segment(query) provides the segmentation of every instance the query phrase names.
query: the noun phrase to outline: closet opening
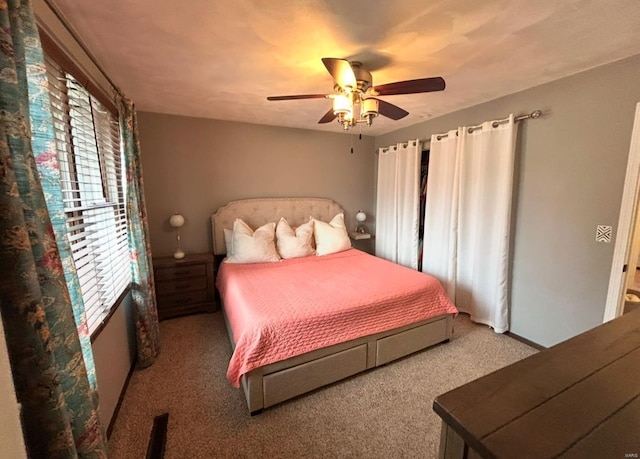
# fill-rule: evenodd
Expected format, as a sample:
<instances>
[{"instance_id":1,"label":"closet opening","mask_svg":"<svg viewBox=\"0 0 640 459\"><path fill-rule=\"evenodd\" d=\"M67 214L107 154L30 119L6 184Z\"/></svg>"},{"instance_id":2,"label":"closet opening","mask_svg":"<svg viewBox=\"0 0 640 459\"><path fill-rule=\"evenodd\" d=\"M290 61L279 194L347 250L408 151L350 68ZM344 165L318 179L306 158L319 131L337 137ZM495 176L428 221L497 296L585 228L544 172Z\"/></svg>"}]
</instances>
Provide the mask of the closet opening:
<instances>
[{"instance_id":1,"label":"closet opening","mask_svg":"<svg viewBox=\"0 0 640 459\"><path fill-rule=\"evenodd\" d=\"M418 249L418 271L422 271L423 246L424 236L424 225L425 219L426 197L429 163L429 159L430 149L423 149L421 156L420 181L420 186L419 190L420 194L419 203Z\"/></svg>"}]
</instances>

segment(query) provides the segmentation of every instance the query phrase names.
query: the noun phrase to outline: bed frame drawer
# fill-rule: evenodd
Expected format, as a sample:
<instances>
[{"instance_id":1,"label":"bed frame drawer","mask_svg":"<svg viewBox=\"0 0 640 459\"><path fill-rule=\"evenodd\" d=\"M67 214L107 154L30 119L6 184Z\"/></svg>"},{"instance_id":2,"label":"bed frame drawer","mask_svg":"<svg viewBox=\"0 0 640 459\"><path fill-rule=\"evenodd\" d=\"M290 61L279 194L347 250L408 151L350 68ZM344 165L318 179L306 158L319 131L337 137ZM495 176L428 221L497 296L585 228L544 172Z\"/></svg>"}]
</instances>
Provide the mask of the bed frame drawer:
<instances>
[{"instance_id":1,"label":"bed frame drawer","mask_svg":"<svg viewBox=\"0 0 640 459\"><path fill-rule=\"evenodd\" d=\"M356 374L365 370L367 365L367 344L362 344L353 348L316 360L268 375L263 376L264 408L274 405L283 401Z\"/></svg>"},{"instance_id":2,"label":"bed frame drawer","mask_svg":"<svg viewBox=\"0 0 640 459\"><path fill-rule=\"evenodd\" d=\"M377 340L376 353L376 366L382 365L420 350L424 349L432 344L441 342L447 339L446 328L438 321L425 324L388 337Z\"/></svg>"}]
</instances>

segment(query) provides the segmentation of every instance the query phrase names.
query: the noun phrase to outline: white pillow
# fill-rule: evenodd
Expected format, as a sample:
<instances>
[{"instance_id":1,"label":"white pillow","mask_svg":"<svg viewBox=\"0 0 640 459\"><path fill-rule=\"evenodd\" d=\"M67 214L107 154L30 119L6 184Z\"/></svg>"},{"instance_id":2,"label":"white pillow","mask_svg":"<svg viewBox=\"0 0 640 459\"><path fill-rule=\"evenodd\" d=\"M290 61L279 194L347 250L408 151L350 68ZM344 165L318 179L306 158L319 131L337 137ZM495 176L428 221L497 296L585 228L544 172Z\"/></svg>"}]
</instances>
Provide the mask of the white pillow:
<instances>
[{"instance_id":1,"label":"white pillow","mask_svg":"<svg viewBox=\"0 0 640 459\"><path fill-rule=\"evenodd\" d=\"M344 214L338 214L328 223L312 218L314 225L314 232L316 247L316 255L325 255L342 251L351 248L351 244L344 221Z\"/></svg>"},{"instance_id":2,"label":"white pillow","mask_svg":"<svg viewBox=\"0 0 640 459\"><path fill-rule=\"evenodd\" d=\"M229 257L233 254L232 245L232 239L233 231L230 229L224 228L223 231L224 231L224 235L226 250L226 256Z\"/></svg>"},{"instance_id":3,"label":"white pillow","mask_svg":"<svg viewBox=\"0 0 640 459\"><path fill-rule=\"evenodd\" d=\"M298 226L294 231L288 222L285 218L281 218L276 227L276 240L277 250L280 256L284 259L288 259L308 256L313 255L315 251L312 246L313 234L313 220Z\"/></svg>"},{"instance_id":4,"label":"white pillow","mask_svg":"<svg viewBox=\"0 0 640 459\"><path fill-rule=\"evenodd\" d=\"M259 263L280 261L275 245L275 223L268 223L260 227L254 231L241 219L236 219L234 223L232 238L232 255L225 260L230 263Z\"/></svg>"}]
</instances>

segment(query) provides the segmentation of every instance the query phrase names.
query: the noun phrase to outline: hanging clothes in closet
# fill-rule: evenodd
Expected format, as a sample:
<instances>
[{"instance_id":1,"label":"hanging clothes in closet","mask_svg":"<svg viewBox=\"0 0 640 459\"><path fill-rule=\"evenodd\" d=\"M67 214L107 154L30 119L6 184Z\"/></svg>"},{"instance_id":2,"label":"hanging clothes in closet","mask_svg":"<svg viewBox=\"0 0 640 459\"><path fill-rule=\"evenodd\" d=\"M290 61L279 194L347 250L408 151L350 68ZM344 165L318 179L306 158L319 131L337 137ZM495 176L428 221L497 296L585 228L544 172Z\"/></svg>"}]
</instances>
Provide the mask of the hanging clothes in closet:
<instances>
[{"instance_id":1,"label":"hanging clothes in closet","mask_svg":"<svg viewBox=\"0 0 640 459\"><path fill-rule=\"evenodd\" d=\"M419 240L418 253L418 271L422 270L423 247L424 239L424 226L426 202L427 183L428 179L429 159L430 150L427 149L422 151L420 174L420 186L419 190L420 194L419 199L419 232L418 236Z\"/></svg>"}]
</instances>

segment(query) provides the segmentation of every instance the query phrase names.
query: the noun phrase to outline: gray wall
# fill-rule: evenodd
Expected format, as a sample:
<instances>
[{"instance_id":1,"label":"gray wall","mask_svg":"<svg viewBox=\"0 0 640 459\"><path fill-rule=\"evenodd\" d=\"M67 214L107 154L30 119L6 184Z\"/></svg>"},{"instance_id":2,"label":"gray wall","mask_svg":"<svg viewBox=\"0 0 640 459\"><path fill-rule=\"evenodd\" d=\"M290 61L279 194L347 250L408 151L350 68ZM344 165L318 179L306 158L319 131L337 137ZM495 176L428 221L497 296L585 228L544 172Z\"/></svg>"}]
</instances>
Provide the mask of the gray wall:
<instances>
[{"instance_id":1,"label":"gray wall","mask_svg":"<svg viewBox=\"0 0 640 459\"><path fill-rule=\"evenodd\" d=\"M276 127L140 112L138 118L146 200L153 256L172 254L176 247L175 233L168 223L168 218L175 212L181 213L187 221L181 231L183 250L187 253L211 252L210 215L219 207L231 200L256 197L324 197L333 199L345 208L348 226L355 226L355 214L360 208L370 215L374 214L373 197L375 159L373 138L364 136L361 140L355 135ZM355 152L350 154L351 141Z\"/></svg>"},{"instance_id":2,"label":"gray wall","mask_svg":"<svg viewBox=\"0 0 640 459\"><path fill-rule=\"evenodd\" d=\"M105 429L109 426L128 376L134 362L137 348L133 316L131 292L129 292L124 298L121 304L111 317L108 323L92 343L92 349L94 358L100 405L100 417Z\"/></svg>"},{"instance_id":3,"label":"gray wall","mask_svg":"<svg viewBox=\"0 0 640 459\"><path fill-rule=\"evenodd\" d=\"M491 119L502 118L510 113L525 114L537 109L543 110L544 118L524 121L519 127L519 170L516 177L516 210L513 229L513 255L511 309L511 331L540 344L550 346L602 323L613 254L614 244L595 243L596 224L611 225L616 232L630 142L635 105L640 99L640 55L617 62L384 135L375 139L376 148L416 137L423 139L459 126L472 125Z\"/></svg>"}]
</instances>

